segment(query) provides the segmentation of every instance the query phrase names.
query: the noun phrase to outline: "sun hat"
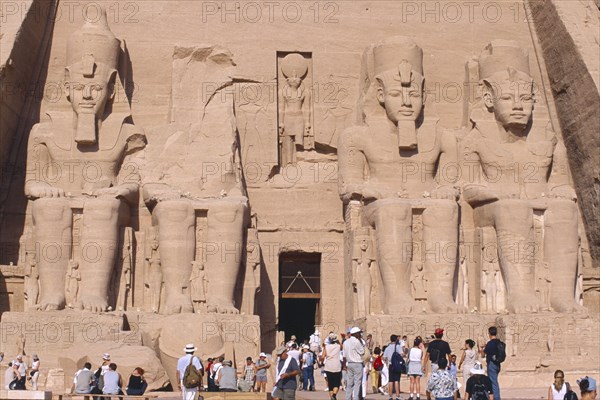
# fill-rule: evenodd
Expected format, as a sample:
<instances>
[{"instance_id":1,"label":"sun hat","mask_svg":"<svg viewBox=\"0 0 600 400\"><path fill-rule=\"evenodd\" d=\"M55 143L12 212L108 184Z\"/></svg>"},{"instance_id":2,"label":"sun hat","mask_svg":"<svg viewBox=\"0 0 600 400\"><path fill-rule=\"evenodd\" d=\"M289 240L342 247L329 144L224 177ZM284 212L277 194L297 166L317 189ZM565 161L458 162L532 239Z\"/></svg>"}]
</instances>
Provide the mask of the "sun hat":
<instances>
[{"instance_id":1,"label":"sun hat","mask_svg":"<svg viewBox=\"0 0 600 400\"><path fill-rule=\"evenodd\" d=\"M189 353L194 352L198 349L193 345L195 344L187 344L185 348L184 347L184 352Z\"/></svg>"}]
</instances>

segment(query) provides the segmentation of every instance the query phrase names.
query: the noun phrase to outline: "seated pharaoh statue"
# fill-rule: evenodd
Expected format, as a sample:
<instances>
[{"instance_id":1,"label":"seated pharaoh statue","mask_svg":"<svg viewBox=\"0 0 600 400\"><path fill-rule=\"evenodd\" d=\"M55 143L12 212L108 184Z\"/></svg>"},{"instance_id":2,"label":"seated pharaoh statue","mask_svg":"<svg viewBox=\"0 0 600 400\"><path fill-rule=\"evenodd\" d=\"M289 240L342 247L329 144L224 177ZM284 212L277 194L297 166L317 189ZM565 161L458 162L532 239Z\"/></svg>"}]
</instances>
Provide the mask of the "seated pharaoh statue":
<instances>
[{"instance_id":1,"label":"seated pharaoh statue","mask_svg":"<svg viewBox=\"0 0 600 400\"><path fill-rule=\"evenodd\" d=\"M142 175L143 199L152 214L152 228L158 240L158 251L163 284L159 310L154 310L164 314L202 312L228 314L239 314L235 304L235 288L242 261L248 215L248 207L243 184L237 137L231 96L222 96L218 88L226 88L226 83L216 85L213 93L204 92L213 82L231 82L230 71L234 65L231 52L219 46L205 47L176 47L173 59L173 77L171 123L148 130L149 143ZM195 269L202 268L202 279L198 281ZM205 97L197 97L201 91Z\"/></svg>"},{"instance_id":2,"label":"seated pharaoh statue","mask_svg":"<svg viewBox=\"0 0 600 400\"><path fill-rule=\"evenodd\" d=\"M47 118L33 127L29 138L25 193L32 202L33 235L36 246L40 288L38 308L42 310L57 310L65 307L65 278L70 261L78 263L81 276L79 291L72 304L74 308L99 312L108 309L108 287L117 257L121 229L129 220L129 206L137 203L140 155L145 145L144 132L132 124L129 103L114 104L115 87L122 88L117 69L122 55L121 43L110 31L104 10L96 21L86 21L82 28L72 34L68 42L64 89L69 104L56 103L47 111Z\"/></svg>"},{"instance_id":3,"label":"seated pharaoh statue","mask_svg":"<svg viewBox=\"0 0 600 400\"><path fill-rule=\"evenodd\" d=\"M575 300L578 254L578 215L575 192L570 184L565 148L545 122L541 124L533 116L536 101L534 81L530 72L528 52L511 41L495 40L484 49L479 58L479 77L481 88L481 104L475 107L471 115L472 129L462 141L461 146L465 200L474 208L474 218L476 227L491 227L495 230L500 268L507 291L507 311L511 313L527 313L550 309L560 312L572 312L582 310ZM543 304L545 297L540 298L535 296L536 282L548 265L551 278L549 304ZM539 230L543 231L541 240L535 240ZM542 221L538 230L535 225L535 219Z\"/></svg>"},{"instance_id":4,"label":"seated pharaoh statue","mask_svg":"<svg viewBox=\"0 0 600 400\"><path fill-rule=\"evenodd\" d=\"M425 118L423 50L408 37L394 37L372 46L366 52L364 69L369 70L367 82L368 88L363 97L363 125L347 128L340 138L338 146L339 168L339 193L345 204L355 200L362 205L362 224L375 228L376 257L383 284L383 313L395 315L420 311L424 308L417 306L411 292L411 275L414 269L423 268L429 282L428 310L439 313L464 312L463 307L456 304L453 298L455 272L457 267L458 231L458 191L449 177L441 173L447 164L458 161L455 135L436 130L437 119ZM418 219L423 224L416 230L414 222ZM421 243L414 247L413 242Z\"/></svg>"}]
</instances>

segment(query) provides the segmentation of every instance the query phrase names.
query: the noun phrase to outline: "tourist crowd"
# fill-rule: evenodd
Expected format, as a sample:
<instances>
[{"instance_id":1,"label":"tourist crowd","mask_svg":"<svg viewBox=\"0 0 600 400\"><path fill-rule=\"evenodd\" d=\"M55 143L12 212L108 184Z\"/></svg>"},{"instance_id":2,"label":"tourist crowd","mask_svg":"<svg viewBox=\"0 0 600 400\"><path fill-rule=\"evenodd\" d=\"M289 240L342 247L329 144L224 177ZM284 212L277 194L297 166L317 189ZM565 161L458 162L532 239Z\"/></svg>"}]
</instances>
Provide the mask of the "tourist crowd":
<instances>
[{"instance_id":1,"label":"tourist crowd","mask_svg":"<svg viewBox=\"0 0 600 400\"><path fill-rule=\"evenodd\" d=\"M318 330L301 344L293 334L287 343L281 343L272 356L260 352L257 359L247 357L244 364L238 368L224 355L206 360L206 365L194 354L198 349L190 343L183 350L185 355L178 359L176 377L183 400L194 400L199 390L227 392L266 392L269 370L273 384L271 395L275 399L294 400L297 390L315 391L315 371L323 377L331 400L336 400L340 390L345 390L345 400L362 400L366 397L370 380L373 393L380 393L392 400L400 400L400 382L402 375L409 379L409 400L420 400L424 388L427 400L455 400L463 397L469 400L501 400L498 378L506 353L505 344L497 338L497 327L488 328L489 341L477 345L473 339L465 340L459 362L444 337L444 330L439 328L431 335L424 338L418 336L411 340L407 336L391 335L389 344L376 345L371 334L364 336L360 328L354 327L339 335L331 331L323 341ZM139 366L132 371L126 384L109 354L105 353L99 366L95 371L89 361L73 377L72 393L87 394L142 395L149 385L144 378L144 370ZM30 369L21 354L9 363L4 375L5 389L10 390L26 390L26 380L31 381L31 388L36 391L40 370L40 358L33 353ZM574 400L578 397L565 380L563 371L557 370L554 374L554 382L548 389L548 400ZM582 400L596 400L596 382L591 376L577 380ZM458 371L462 371L462 378L459 382ZM0 352L0 363L5 355Z\"/></svg>"}]
</instances>

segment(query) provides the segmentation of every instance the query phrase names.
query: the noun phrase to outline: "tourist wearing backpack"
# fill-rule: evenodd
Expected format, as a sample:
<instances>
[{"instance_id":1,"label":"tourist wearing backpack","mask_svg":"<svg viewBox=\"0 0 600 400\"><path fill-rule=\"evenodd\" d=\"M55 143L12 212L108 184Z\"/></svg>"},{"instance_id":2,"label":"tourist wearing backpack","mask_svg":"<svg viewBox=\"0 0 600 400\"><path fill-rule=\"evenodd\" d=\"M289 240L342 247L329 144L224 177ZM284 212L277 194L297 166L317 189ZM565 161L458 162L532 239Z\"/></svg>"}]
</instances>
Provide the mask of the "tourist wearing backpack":
<instances>
[{"instance_id":1,"label":"tourist wearing backpack","mask_svg":"<svg viewBox=\"0 0 600 400\"><path fill-rule=\"evenodd\" d=\"M493 400L493 394L492 383L489 377L485 375L483 367L481 363L477 361L474 366L470 370L470 376L466 383L465 394L465 400Z\"/></svg>"},{"instance_id":2,"label":"tourist wearing backpack","mask_svg":"<svg viewBox=\"0 0 600 400\"><path fill-rule=\"evenodd\" d=\"M190 372L197 374L200 378L199 383L200 385L202 381L201 376L202 378L203 367L199 358L193 355L197 348L192 344L187 344L184 350L186 354L178 360L177 367L176 376L179 388L182 392L182 396L183 400L194 400L199 387L186 387L184 380L186 374L186 370L190 369ZM189 371L187 375L190 375Z\"/></svg>"},{"instance_id":3,"label":"tourist wearing backpack","mask_svg":"<svg viewBox=\"0 0 600 400\"><path fill-rule=\"evenodd\" d=\"M500 393L500 389L498 381L498 375L501 369L501 364L504 360L506 356L506 348L504 343L497 338L497 328L493 326L488 329L489 338L490 338L483 350L486 358L488 376L492 383L492 387L494 396L494 400L501 400Z\"/></svg>"},{"instance_id":4,"label":"tourist wearing backpack","mask_svg":"<svg viewBox=\"0 0 600 400\"><path fill-rule=\"evenodd\" d=\"M398 400L400 395L400 380L401 374L406 372L405 369L406 368L404 359L402 356L402 346L400 345L398 336L394 334L390 336L390 343L386 348L383 355L384 361L388 366L389 373L388 388L389 399L392 400L392 396L395 390L396 400Z\"/></svg>"},{"instance_id":5,"label":"tourist wearing backpack","mask_svg":"<svg viewBox=\"0 0 600 400\"><path fill-rule=\"evenodd\" d=\"M373 359L372 366L370 373L370 376L372 385L373 393L376 394L379 392L380 375L383 368L383 361L381 348L377 346L374 348L372 358Z\"/></svg>"}]
</instances>

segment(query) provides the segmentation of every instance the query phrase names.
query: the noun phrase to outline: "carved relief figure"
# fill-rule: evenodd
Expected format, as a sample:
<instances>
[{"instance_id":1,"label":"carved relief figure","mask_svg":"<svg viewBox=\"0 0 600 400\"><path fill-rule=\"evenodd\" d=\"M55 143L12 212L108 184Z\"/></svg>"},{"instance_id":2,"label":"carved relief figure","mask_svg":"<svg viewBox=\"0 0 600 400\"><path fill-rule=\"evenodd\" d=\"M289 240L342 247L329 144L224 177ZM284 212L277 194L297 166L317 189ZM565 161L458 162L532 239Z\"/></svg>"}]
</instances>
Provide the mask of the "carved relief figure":
<instances>
[{"instance_id":1,"label":"carved relief figure","mask_svg":"<svg viewBox=\"0 0 600 400\"><path fill-rule=\"evenodd\" d=\"M284 57L281 63L281 72L285 79L280 91L280 97L282 101L279 112L279 128L280 142L281 166L285 166L296 162L296 141L303 140L304 150L310 150L314 148L314 137L312 133L311 120L311 97L310 90L306 88L303 81L308 71L308 62L301 54L293 53Z\"/></svg>"},{"instance_id":2,"label":"carved relief figure","mask_svg":"<svg viewBox=\"0 0 600 400\"><path fill-rule=\"evenodd\" d=\"M39 292L39 275L36 261L34 252L28 251L25 254L24 272L25 278L25 291L27 303L27 308L35 308L38 302Z\"/></svg>"},{"instance_id":3,"label":"carved relief figure","mask_svg":"<svg viewBox=\"0 0 600 400\"><path fill-rule=\"evenodd\" d=\"M254 315L255 311L255 301L256 295L260 290L260 245L258 239L258 230L254 227L248 229L246 249L246 267L243 291L242 307L241 312L250 315ZM253 216L253 220L255 221L255 216ZM253 226L257 226L254 222Z\"/></svg>"},{"instance_id":4,"label":"carved relief figure","mask_svg":"<svg viewBox=\"0 0 600 400\"><path fill-rule=\"evenodd\" d=\"M203 263L198 261L192 261L192 274L190 278L191 295L194 308L194 311L197 313L206 312L207 286L206 274Z\"/></svg>"},{"instance_id":5,"label":"carved relief figure","mask_svg":"<svg viewBox=\"0 0 600 400\"><path fill-rule=\"evenodd\" d=\"M537 287L536 291L542 306L542 310L549 310L549 304L551 285L552 280L549 269L549 264L546 262L541 262L538 269L537 283Z\"/></svg>"},{"instance_id":6,"label":"carved relief figure","mask_svg":"<svg viewBox=\"0 0 600 400\"><path fill-rule=\"evenodd\" d=\"M122 261L122 270L120 282L120 292L121 298L120 304L117 305L117 309L122 310L127 310L130 297L131 293L132 263L132 257L133 257L130 240L126 240L126 243L123 250Z\"/></svg>"},{"instance_id":7,"label":"carved relief figure","mask_svg":"<svg viewBox=\"0 0 600 400\"><path fill-rule=\"evenodd\" d=\"M72 109L69 113L49 111L46 120L35 125L29 138L25 193L32 202L33 229L36 245L42 248L60 245L59 257L41 257L38 261L40 280L40 310L55 310L65 307L65 282L68 262L71 257L80 261L81 281L81 293L76 308L94 311L105 311L108 305L108 287L115 263L119 230L128 220L128 204L134 204L138 189L138 176L139 152L145 145L145 137L142 131L130 123L130 111L128 105L121 105L122 111L113 102L115 86L120 84L117 71L122 44L109 29L105 11L94 21L89 20L69 38L67 49L67 66L65 70L65 93ZM73 208L83 208L83 222L81 231L80 254L71 254ZM48 174L39 172L54 169L55 173L50 180Z\"/></svg>"},{"instance_id":8,"label":"carved relief figure","mask_svg":"<svg viewBox=\"0 0 600 400\"><path fill-rule=\"evenodd\" d=\"M487 312L498 312L497 301L497 294L498 290L497 285L497 271L495 263L491 262L487 262L482 270L482 291L485 297L485 308Z\"/></svg>"},{"instance_id":9,"label":"carved relief figure","mask_svg":"<svg viewBox=\"0 0 600 400\"><path fill-rule=\"evenodd\" d=\"M155 237L150 244L150 255L146 258L148 269L148 276L146 284L149 290L150 295L151 311L158 314L160 307L161 293L163 282L163 275L161 267L161 261L158 252L158 248L159 244L157 239Z\"/></svg>"},{"instance_id":10,"label":"carved relief figure","mask_svg":"<svg viewBox=\"0 0 600 400\"><path fill-rule=\"evenodd\" d=\"M549 263L553 283L550 300L553 309L560 312L571 312L581 309L574 300L577 259L577 210L574 191L570 185L563 146L558 142L555 133L537 124L532 117L535 99L533 91L534 84L529 69L528 53L514 42L496 40L489 44L479 57L479 73L483 92L481 109L472 114L473 129L463 142L464 162L476 173L464 187L464 198L474 207L477 226L495 227L498 244L499 261L507 292L507 310L514 313L536 312L543 306L535 294L535 250L533 232L533 210L544 210L544 260Z\"/></svg>"},{"instance_id":11,"label":"carved relief figure","mask_svg":"<svg viewBox=\"0 0 600 400\"><path fill-rule=\"evenodd\" d=\"M370 267L375 258L368 228L364 229L359 228L356 232L353 249L353 276L352 283L356 289L357 299L357 318L362 318L370 315L371 310L370 303L372 287L372 281Z\"/></svg>"},{"instance_id":12,"label":"carved relief figure","mask_svg":"<svg viewBox=\"0 0 600 400\"><path fill-rule=\"evenodd\" d=\"M443 174L437 174L455 154L456 138L452 135L437 131L433 122L423 116L424 94L423 58L422 51L410 38L396 37L374 45L372 49L374 76L369 78L370 85L364 101L365 124L345 129L338 144L339 170L339 190L342 201L361 200L364 204L365 217L375 230L378 263L383 284L384 314L397 314L411 312L414 304L411 293L412 237L412 221L413 207L423 207L423 247L458 248L458 207L456 201L458 192ZM465 308L454 303L453 290L457 254L451 252L443 257L424 254L423 260L429 283L428 303L435 312L458 312Z\"/></svg>"},{"instance_id":13,"label":"carved relief figure","mask_svg":"<svg viewBox=\"0 0 600 400\"><path fill-rule=\"evenodd\" d=\"M76 303L78 299L80 283L81 279L81 274L79 268L79 263L74 260L69 260L68 267L66 289L65 291L66 295L66 302L68 308L73 308Z\"/></svg>"},{"instance_id":14,"label":"carved relief figure","mask_svg":"<svg viewBox=\"0 0 600 400\"><path fill-rule=\"evenodd\" d=\"M323 125L329 129L329 132L324 132L320 139L326 144L333 146L337 145L339 137L345 128L349 125L348 120L350 119L353 109L345 103L348 97L348 94L344 89L336 95L335 102L337 103L333 106L326 109L323 118Z\"/></svg>"},{"instance_id":15,"label":"carved relief figure","mask_svg":"<svg viewBox=\"0 0 600 400\"><path fill-rule=\"evenodd\" d=\"M413 274L411 278L412 290L414 299L419 302L427 300L427 279L423 270L423 264L417 263Z\"/></svg>"}]
</instances>

